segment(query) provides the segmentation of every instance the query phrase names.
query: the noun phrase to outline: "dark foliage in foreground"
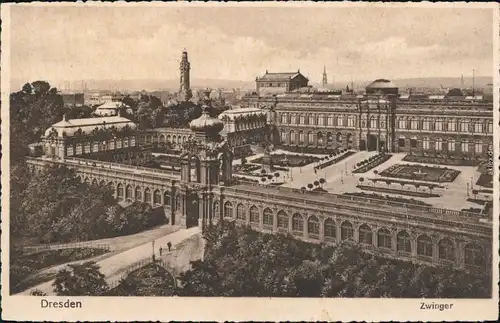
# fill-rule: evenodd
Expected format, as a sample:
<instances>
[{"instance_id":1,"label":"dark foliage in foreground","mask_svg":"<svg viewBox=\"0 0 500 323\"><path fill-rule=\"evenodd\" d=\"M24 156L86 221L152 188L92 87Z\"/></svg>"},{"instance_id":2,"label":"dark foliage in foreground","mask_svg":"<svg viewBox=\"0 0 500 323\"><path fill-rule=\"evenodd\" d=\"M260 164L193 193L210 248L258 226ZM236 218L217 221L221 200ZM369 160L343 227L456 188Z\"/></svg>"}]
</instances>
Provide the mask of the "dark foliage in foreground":
<instances>
[{"instance_id":1,"label":"dark foliage in foreground","mask_svg":"<svg viewBox=\"0 0 500 323\"><path fill-rule=\"evenodd\" d=\"M299 241L287 236L258 233L247 228L237 228L232 224L226 223L223 229L215 227L205 231L206 247L204 260L191 263L193 268L180 276L183 286L177 293L182 296L255 296L268 297L272 296L291 297L383 297L406 298L485 298L491 295L491 277L481 273L472 274L445 267L433 267L392 260L365 253L356 245L345 244L335 247L315 245Z\"/></svg>"}]
</instances>

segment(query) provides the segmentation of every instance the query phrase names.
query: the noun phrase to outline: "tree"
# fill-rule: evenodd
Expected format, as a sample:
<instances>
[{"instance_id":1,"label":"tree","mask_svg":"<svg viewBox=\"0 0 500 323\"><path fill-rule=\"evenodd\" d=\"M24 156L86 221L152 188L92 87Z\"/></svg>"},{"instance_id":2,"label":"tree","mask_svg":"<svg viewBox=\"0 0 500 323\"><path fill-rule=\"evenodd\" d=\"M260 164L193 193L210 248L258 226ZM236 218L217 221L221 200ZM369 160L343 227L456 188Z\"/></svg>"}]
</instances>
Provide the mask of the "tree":
<instances>
[{"instance_id":1,"label":"tree","mask_svg":"<svg viewBox=\"0 0 500 323\"><path fill-rule=\"evenodd\" d=\"M375 170L373 171L376 176L378 173L378 172L379 171Z\"/></svg>"},{"instance_id":2,"label":"tree","mask_svg":"<svg viewBox=\"0 0 500 323\"><path fill-rule=\"evenodd\" d=\"M314 186L317 186L315 187L319 186L320 182L319 184L319 181L314 181Z\"/></svg>"},{"instance_id":3,"label":"tree","mask_svg":"<svg viewBox=\"0 0 500 323\"><path fill-rule=\"evenodd\" d=\"M311 190L313 188L313 184L309 183L308 185L307 183L307 187Z\"/></svg>"},{"instance_id":4,"label":"tree","mask_svg":"<svg viewBox=\"0 0 500 323\"><path fill-rule=\"evenodd\" d=\"M38 289L35 289L31 291L30 294L32 296L47 296L47 294L42 291Z\"/></svg>"},{"instance_id":5,"label":"tree","mask_svg":"<svg viewBox=\"0 0 500 323\"><path fill-rule=\"evenodd\" d=\"M360 183L363 183L364 182L364 178L362 177L360 177L359 180Z\"/></svg>"},{"instance_id":6,"label":"tree","mask_svg":"<svg viewBox=\"0 0 500 323\"><path fill-rule=\"evenodd\" d=\"M306 187L302 186L301 189L302 192L305 192L306 191Z\"/></svg>"},{"instance_id":7,"label":"tree","mask_svg":"<svg viewBox=\"0 0 500 323\"><path fill-rule=\"evenodd\" d=\"M244 157L242 157L241 160L241 165L243 165L247 164L247 159Z\"/></svg>"},{"instance_id":8,"label":"tree","mask_svg":"<svg viewBox=\"0 0 500 323\"><path fill-rule=\"evenodd\" d=\"M105 280L105 276L101 273L98 265L94 262L86 262L82 264L70 264L66 270L66 268L59 271L56 275L55 281L53 282L54 292L59 296L97 296L102 295L109 290L109 287Z\"/></svg>"},{"instance_id":9,"label":"tree","mask_svg":"<svg viewBox=\"0 0 500 323\"><path fill-rule=\"evenodd\" d=\"M477 189L473 189L472 191L472 195L473 194L475 199L477 199L478 190Z\"/></svg>"},{"instance_id":10,"label":"tree","mask_svg":"<svg viewBox=\"0 0 500 323\"><path fill-rule=\"evenodd\" d=\"M320 178L319 181L320 184L323 185L327 182L326 181L324 178Z\"/></svg>"}]
</instances>

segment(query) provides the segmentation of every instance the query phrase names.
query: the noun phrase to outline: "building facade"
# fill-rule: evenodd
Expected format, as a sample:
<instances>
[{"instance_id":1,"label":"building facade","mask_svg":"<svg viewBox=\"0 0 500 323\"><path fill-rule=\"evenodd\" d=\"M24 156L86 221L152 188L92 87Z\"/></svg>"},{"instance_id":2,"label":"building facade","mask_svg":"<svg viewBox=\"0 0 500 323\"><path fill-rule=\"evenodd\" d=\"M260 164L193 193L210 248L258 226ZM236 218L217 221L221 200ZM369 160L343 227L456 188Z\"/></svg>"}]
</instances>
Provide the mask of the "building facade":
<instances>
[{"instance_id":1,"label":"building facade","mask_svg":"<svg viewBox=\"0 0 500 323\"><path fill-rule=\"evenodd\" d=\"M307 86L309 81L305 76L301 74L299 69L297 72L287 73L269 73L266 69L266 73L261 77L256 77L256 91L259 93L281 93L294 91Z\"/></svg>"},{"instance_id":2,"label":"building facade","mask_svg":"<svg viewBox=\"0 0 500 323\"><path fill-rule=\"evenodd\" d=\"M289 93L270 95L249 94L243 98L244 106L258 108L274 106L274 113L272 123L276 126L276 130L279 134L277 143L286 146L291 146L332 149L339 147L368 150L442 155L468 159L485 159L492 148L493 136L493 103L482 100L474 101L434 100L400 100L395 93L397 89L382 81L382 85L379 89L373 83L368 94L361 96L346 95L304 94Z\"/></svg>"}]
</instances>

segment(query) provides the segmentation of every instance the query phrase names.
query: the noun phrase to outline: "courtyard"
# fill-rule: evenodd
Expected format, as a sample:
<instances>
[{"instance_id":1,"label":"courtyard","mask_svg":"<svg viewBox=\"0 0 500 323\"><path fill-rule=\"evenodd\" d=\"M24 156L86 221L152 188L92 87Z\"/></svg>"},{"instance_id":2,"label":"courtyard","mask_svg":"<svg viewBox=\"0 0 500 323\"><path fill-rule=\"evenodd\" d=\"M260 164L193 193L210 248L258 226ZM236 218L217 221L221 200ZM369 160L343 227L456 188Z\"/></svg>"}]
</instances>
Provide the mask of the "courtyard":
<instances>
[{"instance_id":1,"label":"courtyard","mask_svg":"<svg viewBox=\"0 0 500 323\"><path fill-rule=\"evenodd\" d=\"M457 177L460 173L460 171L446 167L437 167L425 166L418 164L396 164L384 170L380 173L381 176L426 181L442 183L443 182L453 182Z\"/></svg>"}]
</instances>

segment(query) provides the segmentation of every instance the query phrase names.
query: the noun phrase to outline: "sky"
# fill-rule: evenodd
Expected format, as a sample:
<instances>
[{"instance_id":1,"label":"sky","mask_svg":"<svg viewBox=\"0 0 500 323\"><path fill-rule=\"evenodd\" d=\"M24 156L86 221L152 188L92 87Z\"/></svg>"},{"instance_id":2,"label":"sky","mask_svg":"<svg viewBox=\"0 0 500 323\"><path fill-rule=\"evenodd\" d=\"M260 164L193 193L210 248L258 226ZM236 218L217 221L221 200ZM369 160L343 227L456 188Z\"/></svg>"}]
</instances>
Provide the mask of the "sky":
<instances>
[{"instance_id":1,"label":"sky","mask_svg":"<svg viewBox=\"0 0 500 323\"><path fill-rule=\"evenodd\" d=\"M58 83L86 79L177 79L179 74L179 62L184 48L188 51L191 64L191 77L195 79L219 79L251 81L266 72L285 72L300 71L312 81L319 82L325 65L330 81L370 80L378 78L460 77L461 73L470 77L474 68L477 75L492 76L493 44L492 9L425 8L333 7L300 8L296 7L246 7L93 7L83 6L17 6L11 8L11 75L16 78L30 80L43 79Z\"/></svg>"}]
</instances>

